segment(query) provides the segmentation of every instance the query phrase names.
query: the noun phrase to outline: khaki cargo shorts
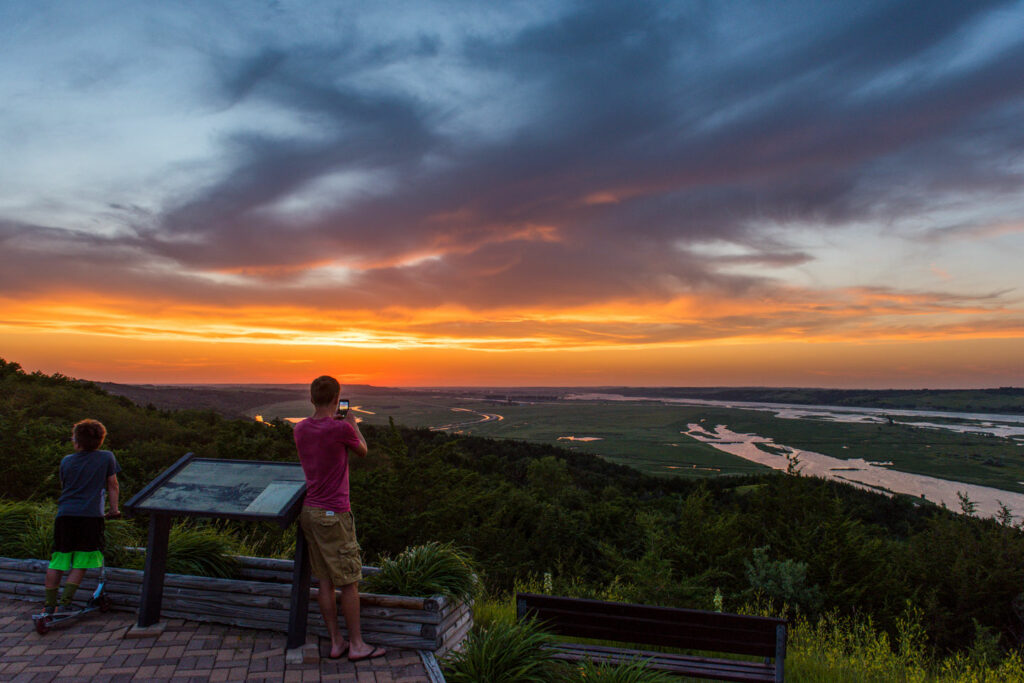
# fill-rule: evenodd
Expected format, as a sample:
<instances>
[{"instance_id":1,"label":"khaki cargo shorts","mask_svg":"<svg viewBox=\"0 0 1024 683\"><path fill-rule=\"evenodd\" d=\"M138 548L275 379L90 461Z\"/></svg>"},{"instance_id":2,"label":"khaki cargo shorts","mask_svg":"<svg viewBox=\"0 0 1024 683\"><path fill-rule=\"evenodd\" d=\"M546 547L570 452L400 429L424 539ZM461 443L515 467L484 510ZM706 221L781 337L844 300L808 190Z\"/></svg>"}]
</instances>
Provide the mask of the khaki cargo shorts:
<instances>
[{"instance_id":1,"label":"khaki cargo shorts","mask_svg":"<svg viewBox=\"0 0 1024 683\"><path fill-rule=\"evenodd\" d=\"M312 574L321 579L328 579L336 586L342 586L358 582L362 577L361 569L362 563L361 550L356 540L354 518L351 512L333 512L317 508L303 506L300 517L300 524L308 544Z\"/></svg>"}]
</instances>

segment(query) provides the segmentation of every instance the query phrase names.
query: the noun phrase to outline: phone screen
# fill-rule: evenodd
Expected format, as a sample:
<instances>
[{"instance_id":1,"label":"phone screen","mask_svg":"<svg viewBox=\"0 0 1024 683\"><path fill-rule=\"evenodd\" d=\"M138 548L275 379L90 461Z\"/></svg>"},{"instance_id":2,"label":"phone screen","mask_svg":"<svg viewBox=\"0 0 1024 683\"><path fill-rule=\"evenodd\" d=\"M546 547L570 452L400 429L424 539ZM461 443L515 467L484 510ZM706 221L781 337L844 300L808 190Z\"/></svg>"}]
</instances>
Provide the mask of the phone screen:
<instances>
[{"instance_id":1,"label":"phone screen","mask_svg":"<svg viewBox=\"0 0 1024 683\"><path fill-rule=\"evenodd\" d=\"M340 399L338 406L338 411L337 409L338 414L343 416L348 413L349 407L349 399Z\"/></svg>"}]
</instances>

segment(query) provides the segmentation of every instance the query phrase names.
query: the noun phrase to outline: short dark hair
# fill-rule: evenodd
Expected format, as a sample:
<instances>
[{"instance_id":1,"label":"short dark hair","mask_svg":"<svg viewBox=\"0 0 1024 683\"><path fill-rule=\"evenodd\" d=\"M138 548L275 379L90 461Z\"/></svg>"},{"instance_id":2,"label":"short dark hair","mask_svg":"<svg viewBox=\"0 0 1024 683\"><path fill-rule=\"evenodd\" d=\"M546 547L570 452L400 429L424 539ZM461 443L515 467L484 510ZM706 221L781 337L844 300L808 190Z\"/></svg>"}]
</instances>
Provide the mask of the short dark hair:
<instances>
[{"instance_id":1,"label":"short dark hair","mask_svg":"<svg viewBox=\"0 0 1024 683\"><path fill-rule=\"evenodd\" d=\"M106 429L103 424L96 420L92 419L85 419L76 423L73 428L73 437L79 448L86 451L93 451L98 449L102 445L107 433Z\"/></svg>"},{"instance_id":2,"label":"short dark hair","mask_svg":"<svg viewBox=\"0 0 1024 683\"><path fill-rule=\"evenodd\" d=\"M316 406L323 406L332 403L339 394L341 388L339 382L333 377L324 375L317 378L311 383L310 390L310 394L311 402Z\"/></svg>"}]
</instances>

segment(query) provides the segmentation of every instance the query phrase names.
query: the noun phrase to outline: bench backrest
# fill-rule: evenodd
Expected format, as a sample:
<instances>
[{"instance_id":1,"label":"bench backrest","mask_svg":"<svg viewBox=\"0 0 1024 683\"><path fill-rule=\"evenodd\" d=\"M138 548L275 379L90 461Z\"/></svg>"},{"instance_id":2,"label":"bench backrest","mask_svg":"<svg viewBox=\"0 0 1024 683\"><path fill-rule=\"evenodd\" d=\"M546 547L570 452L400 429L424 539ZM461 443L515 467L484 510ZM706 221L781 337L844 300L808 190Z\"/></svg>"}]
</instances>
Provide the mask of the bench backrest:
<instances>
[{"instance_id":1,"label":"bench backrest","mask_svg":"<svg viewBox=\"0 0 1024 683\"><path fill-rule=\"evenodd\" d=\"M753 655L774 658L785 653L785 621L781 619L747 616L716 612L570 598L517 592L517 619L536 617L546 630L560 635L632 643L640 643L686 649Z\"/></svg>"}]
</instances>

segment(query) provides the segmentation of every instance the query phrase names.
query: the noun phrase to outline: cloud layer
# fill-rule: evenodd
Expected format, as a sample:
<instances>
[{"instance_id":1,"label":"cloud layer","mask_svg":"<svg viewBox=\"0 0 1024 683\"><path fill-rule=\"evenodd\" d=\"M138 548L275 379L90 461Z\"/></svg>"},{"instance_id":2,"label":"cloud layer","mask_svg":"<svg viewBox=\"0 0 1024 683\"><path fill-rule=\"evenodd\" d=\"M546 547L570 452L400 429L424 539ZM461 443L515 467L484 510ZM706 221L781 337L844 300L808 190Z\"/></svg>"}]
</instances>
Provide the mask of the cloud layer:
<instances>
[{"instance_id":1,"label":"cloud layer","mask_svg":"<svg viewBox=\"0 0 1024 683\"><path fill-rule=\"evenodd\" d=\"M1024 337L1024 311L1011 252L1023 246L1024 136L1024 6L1019 2L941 2L769 5L567 2L490 7L469 3L343 5L198 3L127 10L123 3L24 7L0 2L0 40L10 46L0 90L0 141L12 151L0 169L0 293L10 314L22 302L23 324L43 326L64 302L78 301L111 329L157 328L188 318L195 333L213 336L234 310L239 334L343 339L348 325L370 328L368 339L440 340L493 347L644 345L748 338Z\"/></svg>"}]
</instances>

